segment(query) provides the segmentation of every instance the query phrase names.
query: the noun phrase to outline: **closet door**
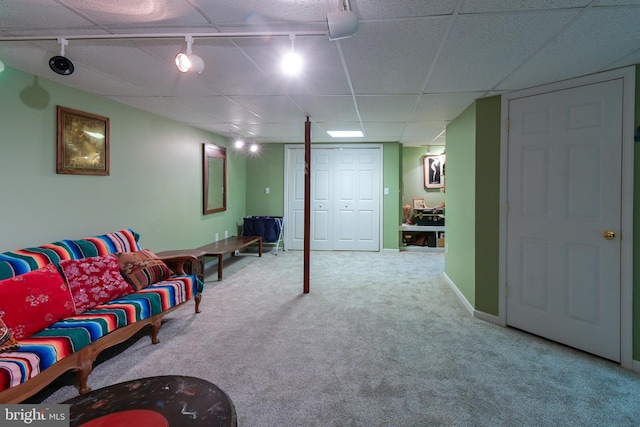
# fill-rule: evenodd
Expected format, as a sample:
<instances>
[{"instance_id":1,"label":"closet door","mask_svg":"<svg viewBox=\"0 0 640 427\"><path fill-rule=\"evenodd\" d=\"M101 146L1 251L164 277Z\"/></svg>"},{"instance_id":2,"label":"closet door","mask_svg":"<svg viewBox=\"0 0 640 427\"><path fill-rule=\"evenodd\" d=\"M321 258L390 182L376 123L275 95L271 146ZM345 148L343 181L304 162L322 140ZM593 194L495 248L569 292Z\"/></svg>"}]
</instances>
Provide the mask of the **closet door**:
<instances>
[{"instance_id":1,"label":"closet door","mask_svg":"<svg viewBox=\"0 0 640 427\"><path fill-rule=\"evenodd\" d=\"M379 247L380 223L379 219L380 191L380 149L341 149L335 151L334 163L335 167L335 203L334 250L343 250L378 251Z\"/></svg>"},{"instance_id":2,"label":"closet door","mask_svg":"<svg viewBox=\"0 0 640 427\"><path fill-rule=\"evenodd\" d=\"M381 148L347 148L333 147L331 148L313 148L311 154L311 250L345 250L376 251L380 250L380 237ZM285 211L285 239L288 244L287 249L302 250L304 246L304 148L288 147L286 156L287 196Z\"/></svg>"}]
</instances>

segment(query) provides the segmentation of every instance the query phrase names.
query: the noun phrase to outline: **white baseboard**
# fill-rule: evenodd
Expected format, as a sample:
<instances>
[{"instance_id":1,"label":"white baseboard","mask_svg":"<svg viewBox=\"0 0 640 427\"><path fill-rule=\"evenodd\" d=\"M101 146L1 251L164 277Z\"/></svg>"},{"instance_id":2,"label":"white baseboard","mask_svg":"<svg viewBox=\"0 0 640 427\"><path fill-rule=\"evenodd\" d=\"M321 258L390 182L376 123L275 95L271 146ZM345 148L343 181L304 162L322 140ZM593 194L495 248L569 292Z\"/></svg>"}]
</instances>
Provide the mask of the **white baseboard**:
<instances>
[{"instance_id":1,"label":"white baseboard","mask_svg":"<svg viewBox=\"0 0 640 427\"><path fill-rule=\"evenodd\" d=\"M400 251L399 249L387 248L383 248L382 252L387 253L399 253Z\"/></svg>"},{"instance_id":2,"label":"white baseboard","mask_svg":"<svg viewBox=\"0 0 640 427\"><path fill-rule=\"evenodd\" d=\"M474 316L474 308L460 291L454 283L444 271L442 274L444 279L449 285L461 302L465 308L469 311L470 315Z\"/></svg>"},{"instance_id":3,"label":"white baseboard","mask_svg":"<svg viewBox=\"0 0 640 427\"><path fill-rule=\"evenodd\" d=\"M478 310L474 310L474 317L487 322L495 324L501 326L505 326L501 321L499 317L499 316L494 315L484 312Z\"/></svg>"},{"instance_id":4,"label":"white baseboard","mask_svg":"<svg viewBox=\"0 0 640 427\"><path fill-rule=\"evenodd\" d=\"M499 317L491 314L480 311L475 309L458 288L446 273L442 273L445 280L449 285L461 302L465 308L469 311L470 315L481 320L498 325L504 326L501 321Z\"/></svg>"}]
</instances>

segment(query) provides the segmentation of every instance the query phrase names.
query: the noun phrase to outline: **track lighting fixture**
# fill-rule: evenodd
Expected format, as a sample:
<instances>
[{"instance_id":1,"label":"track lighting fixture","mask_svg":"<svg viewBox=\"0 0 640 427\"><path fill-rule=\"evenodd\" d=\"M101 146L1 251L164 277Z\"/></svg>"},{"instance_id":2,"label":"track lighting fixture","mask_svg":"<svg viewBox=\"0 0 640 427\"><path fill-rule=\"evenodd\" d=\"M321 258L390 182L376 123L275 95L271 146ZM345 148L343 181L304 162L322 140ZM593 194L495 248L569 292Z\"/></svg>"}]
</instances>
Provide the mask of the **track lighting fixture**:
<instances>
[{"instance_id":1,"label":"track lighting fixture","mask_svg":"<svg viewBox=\"0 0 640 427\"><path fill-rule=\"evenodd\" d=\"M234 145L236 149L242 149L244 146L244 140L241 138L239 138L235 140Z\"/></svg>"},{"instance_id":2,"label":"track lighting fixture","mask_svg":"<svg viewBox=\"0 0 640 427\"><path fill-rule=\"evenodd\" d=\"M74 71L74 65L69 59L64 56L64 47L68 44L68 40L59 36L58 42L61 46L61 51L59 56L53 56L49 61L49 65L52 70L56 73L62 75L71 75Z\"/></svg>"},{"instance_id":3,"label":"track lighting fixture","mask_svg":"<svg viewBox=\"0 0 640 427\"><path fill-rule=\"evenodd\" d=\"M329 34L329 39L333 41L351 37L354 36L358 29L359 23L357 16L350 9L349 0L338 0L341 4L342 10L328 13L326 17Z\"/></svg>"},{"instance_id":4,"label":"track lighting fixture","mask_svg":"<svg viewBox=\"0 0 640 427\"><path fill-rule=\"evenodd\" d=\"M295 34L290 34L291 46L291 50L284 56L281 64L283 71L287 74L291 75L295 75L299 73L302 68L302 59L295 51L294 46L295 38Z\"/></svg>"},{"instance_id":5,"label":"track lighting fixture","mask_svg":"<svg viewBox=\"0 0 640 427\"><path fill-rule=\"evenodd\" d=\"M259 147L257 143L255 143L255 142L251 144L250 148L250 152L254 153L257 152Z\"/></svg>"},{"instance_id":6,"label":"track lighting fixture","mask_svg":"<svg viewBox=\"0 0 640 427\"><path fill-rule=\"evenodd\" d=\"M184 73L190 71L201 73L204 69L204 62L201 57L192 53L193 36L185 36L185 40L187 44L186 52L180 52L176 55L175 60L176 66L178 70Z\"/></svg>"}]
</instances>

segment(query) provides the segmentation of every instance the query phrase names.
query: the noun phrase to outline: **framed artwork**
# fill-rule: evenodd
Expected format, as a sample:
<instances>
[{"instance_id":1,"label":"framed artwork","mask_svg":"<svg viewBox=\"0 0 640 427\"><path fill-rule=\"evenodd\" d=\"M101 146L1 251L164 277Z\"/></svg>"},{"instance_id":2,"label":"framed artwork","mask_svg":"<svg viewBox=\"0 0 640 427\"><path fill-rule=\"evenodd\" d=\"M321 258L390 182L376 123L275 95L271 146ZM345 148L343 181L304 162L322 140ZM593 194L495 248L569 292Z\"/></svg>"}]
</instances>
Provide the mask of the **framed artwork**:
<instances>
[{"instance_id":1,"label":"framed artwork","mask_svg":"<svg viewBox=\"0 0 640 427\"><path fill-rule=\"evenodd\" d=\"M60 174L95 175L109 176L109 118L60 106L57 106L57 156L56 173Z\"/></svg>"},{"instance_id":2,"label":"framed artwork","mask_svg":"<svg viewBox=\"0 0 640 427\"><path fill-rule=\"evenodd\" d=\"M423 167L424 171L424 186L427 188L440 188L444 187L445 165L446 155L428 155L424 157L424 163Z\"/></svg>"},{"instance_id":3,"label":"framed artwork","mask_svg":"<svg viewBox=\"0 0 640 427\"><path fill-rule=\"evenodd\" d=\"M424 199L425 198L413 198L413 209L426 209L426 205Z\"/></svg>"}]
</instances>

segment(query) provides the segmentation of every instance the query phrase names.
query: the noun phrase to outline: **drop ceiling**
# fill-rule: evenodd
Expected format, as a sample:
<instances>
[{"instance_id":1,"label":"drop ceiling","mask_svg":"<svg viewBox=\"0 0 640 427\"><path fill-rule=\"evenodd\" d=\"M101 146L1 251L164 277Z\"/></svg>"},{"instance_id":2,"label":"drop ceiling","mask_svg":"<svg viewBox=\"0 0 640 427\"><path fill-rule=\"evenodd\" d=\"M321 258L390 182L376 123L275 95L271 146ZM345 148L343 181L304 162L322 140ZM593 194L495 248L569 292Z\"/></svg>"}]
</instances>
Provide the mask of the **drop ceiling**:
<instances>
[{"instance_id":1,"label":"drop ceiling","mask_svg":"<svg viewBox=\"0 0 640 427\"><path fill-rule=\"evenodd\" d=\"M445 127L476 99L633 64L640 63L640 0L351 0L350 6L359 19L359 30L353 38L329 41L325 14L341 9L342 0L0 0L0 60L7 66L225 136L240 136L262 142L298 143L304 141L304 122L308 116L312 123L312 142L343 142L329 137L327 130L362 130L365 136L355 141L368 142L397 141L407 146L442 145L446 141ZM206 67L201 74L179 73L174 64L175 53L185 48L185 35L243 32L262 33L261 37L194 38L193 51L204 59ZM296 36L293 47L305 58L304 72L294 78L280 72L279 58L292 47L287 32L321 32L322 36ZM75 64L75 72L67 77L54 74L48 67L48 58L61 53L56 37L70 38L64 54ZM176 38L72 39L80 35L176 34ZM18 40L30 36L50 37L46 40Z\"/></svg>"}]
</instances>

